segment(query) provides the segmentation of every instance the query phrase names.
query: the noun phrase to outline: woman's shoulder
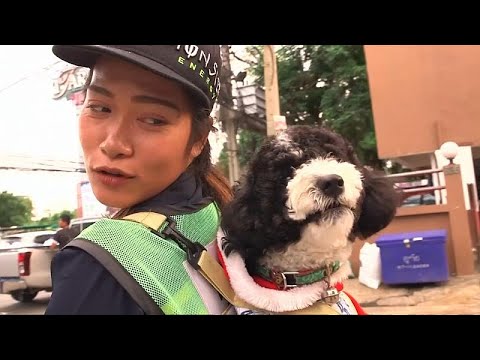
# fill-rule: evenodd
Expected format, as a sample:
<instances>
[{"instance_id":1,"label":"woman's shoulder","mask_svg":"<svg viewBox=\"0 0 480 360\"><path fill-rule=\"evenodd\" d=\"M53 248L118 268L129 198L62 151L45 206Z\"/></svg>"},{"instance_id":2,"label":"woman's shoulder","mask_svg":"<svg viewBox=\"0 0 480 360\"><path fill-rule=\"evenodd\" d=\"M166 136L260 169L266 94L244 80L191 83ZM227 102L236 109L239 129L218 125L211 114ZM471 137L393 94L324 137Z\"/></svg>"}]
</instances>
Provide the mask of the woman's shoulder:
<instances>
[{"instance_id":1,"label":"woman's shoulder","mask_svg":"<svg viewBox=\"0 0 480 360\"><path fill-rule=\"evenodd\" d=\"M61 250L54 256L52 264L52 270L56 269L61 268L62 273L67 273L71 271L76 273L80 268L82 274L85 275L92 273L105 271L105 269L95 258L85 251L79 248L67 246Z\"/></svg>"},{"instance_id":2,"label":"woman's shoulder","mask_svg":"<svg viewBox=\"0 0 480 360\"><path fill-rule=\"evenodd\" d=\"M46 314L143 314L143 312L131 297L103 265L85 251L79 248L67 246L55 255L52 265L52 273L53 291Z\"/></svg>"}]
</instances>

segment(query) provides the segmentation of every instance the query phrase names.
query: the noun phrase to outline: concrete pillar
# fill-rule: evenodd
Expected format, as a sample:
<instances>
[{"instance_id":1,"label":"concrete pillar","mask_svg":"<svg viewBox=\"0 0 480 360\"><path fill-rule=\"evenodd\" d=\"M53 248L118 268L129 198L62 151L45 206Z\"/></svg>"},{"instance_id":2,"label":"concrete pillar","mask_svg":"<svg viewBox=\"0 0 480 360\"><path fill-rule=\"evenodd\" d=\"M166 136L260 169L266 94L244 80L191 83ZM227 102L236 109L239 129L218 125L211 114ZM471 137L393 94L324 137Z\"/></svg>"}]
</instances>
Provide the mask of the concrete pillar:
<instances>
[{"instance_id":1,"label":"concrete pillar","mask_svg":"<svg viewBox=\"0 0 480 360\"><path fill-rule=\"evenodd\" d=\"M475 273L475 263L473 251L472 252L473 236L469 221L469 214L466 208L464 194L460 165L454 164L443 166L447 196L447 205L449 209L449 216L453 253L456 271L456 275L469 275Z\"/></svg>"},{"instance_id":2,"label":"concrete pillar","mask_svg":"<svg viewBox=\"0 0 480 360\"><path fill-rule=\"evenodd\" d=\"M280 105L278 81L277 67L275 51L274 45L264 45L264 70L265 92L266 113L267 127L267 136L276 135L274 120L276 116L280 115Z\"/></svg>"}]
</instances>

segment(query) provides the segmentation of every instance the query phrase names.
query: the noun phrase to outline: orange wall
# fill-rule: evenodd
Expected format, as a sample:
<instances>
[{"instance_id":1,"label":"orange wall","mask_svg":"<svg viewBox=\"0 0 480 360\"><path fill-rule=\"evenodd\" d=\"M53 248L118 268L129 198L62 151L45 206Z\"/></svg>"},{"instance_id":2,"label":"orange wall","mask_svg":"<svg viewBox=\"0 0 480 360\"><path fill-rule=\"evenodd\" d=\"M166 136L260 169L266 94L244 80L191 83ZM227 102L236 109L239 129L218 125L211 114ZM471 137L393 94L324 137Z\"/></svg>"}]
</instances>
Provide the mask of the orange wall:
<instances>
[{"instance_id":1,"label":"orange wall","mask_svg":"<svg viewBox=\"0 0 480 360\"><path fill-rule=\"evenodd\" d=\"M413 154L431 152L439 148L443 142L451 140L463 145L480 146L480 46L452 45L413 45L409 46L399 45L365 45L365 52L379 156L383 158L391 158Z\"/></svg>"}]
</instances>

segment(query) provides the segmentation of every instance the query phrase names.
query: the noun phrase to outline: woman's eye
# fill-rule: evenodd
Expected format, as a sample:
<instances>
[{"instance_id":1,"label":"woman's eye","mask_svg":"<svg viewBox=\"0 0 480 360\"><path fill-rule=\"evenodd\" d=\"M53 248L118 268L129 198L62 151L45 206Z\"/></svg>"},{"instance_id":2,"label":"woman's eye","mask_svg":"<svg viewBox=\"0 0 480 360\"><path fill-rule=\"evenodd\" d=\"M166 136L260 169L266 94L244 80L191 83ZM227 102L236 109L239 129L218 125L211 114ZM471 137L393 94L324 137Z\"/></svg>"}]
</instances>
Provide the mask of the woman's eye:
<instances>
[{"instance_id":1,"label":"woman's eye","mask_svg":"<svg viewBox=\"0 0 480 360\"><path fill-rule=\"evenodd\" d=\"M156 118L144 118L142 121L145 123L152 125L162 125L166 123L164 120Z\"/></svg>"},{"instance_id":2,"label":"woman's eye","mask_svg":"<svg viewBox=\"0 0 480 360\"><path fill-rule=\"evenodd\" d=\"M88 105L87 108L93 112L111 112L111 110L107 107L100 105Z\"/></svg>"}]
</instances>

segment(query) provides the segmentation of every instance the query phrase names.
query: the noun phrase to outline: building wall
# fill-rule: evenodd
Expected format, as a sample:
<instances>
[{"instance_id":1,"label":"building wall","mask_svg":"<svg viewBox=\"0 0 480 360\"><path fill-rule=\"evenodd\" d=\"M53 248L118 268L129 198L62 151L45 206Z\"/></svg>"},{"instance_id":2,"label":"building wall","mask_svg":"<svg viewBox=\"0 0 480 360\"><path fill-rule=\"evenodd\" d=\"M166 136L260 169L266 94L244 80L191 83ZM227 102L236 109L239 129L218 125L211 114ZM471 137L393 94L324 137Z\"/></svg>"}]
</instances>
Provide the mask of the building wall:
<instances>
[{"instance_id":1,"label":"building wall","mask_svg":"<svg viewBox=\"0 0 480 360\"><path fill-rule=\"evenodd\" d=\"M480 78L480 46L454 45L409 45L366 45L365 52L379 157L384 158L394 158L412 154L425 153L433 153L444 141L454 141L461 145L480 146L480 140L480 93L478 82Z\"/></svg>"}]
</instances>

